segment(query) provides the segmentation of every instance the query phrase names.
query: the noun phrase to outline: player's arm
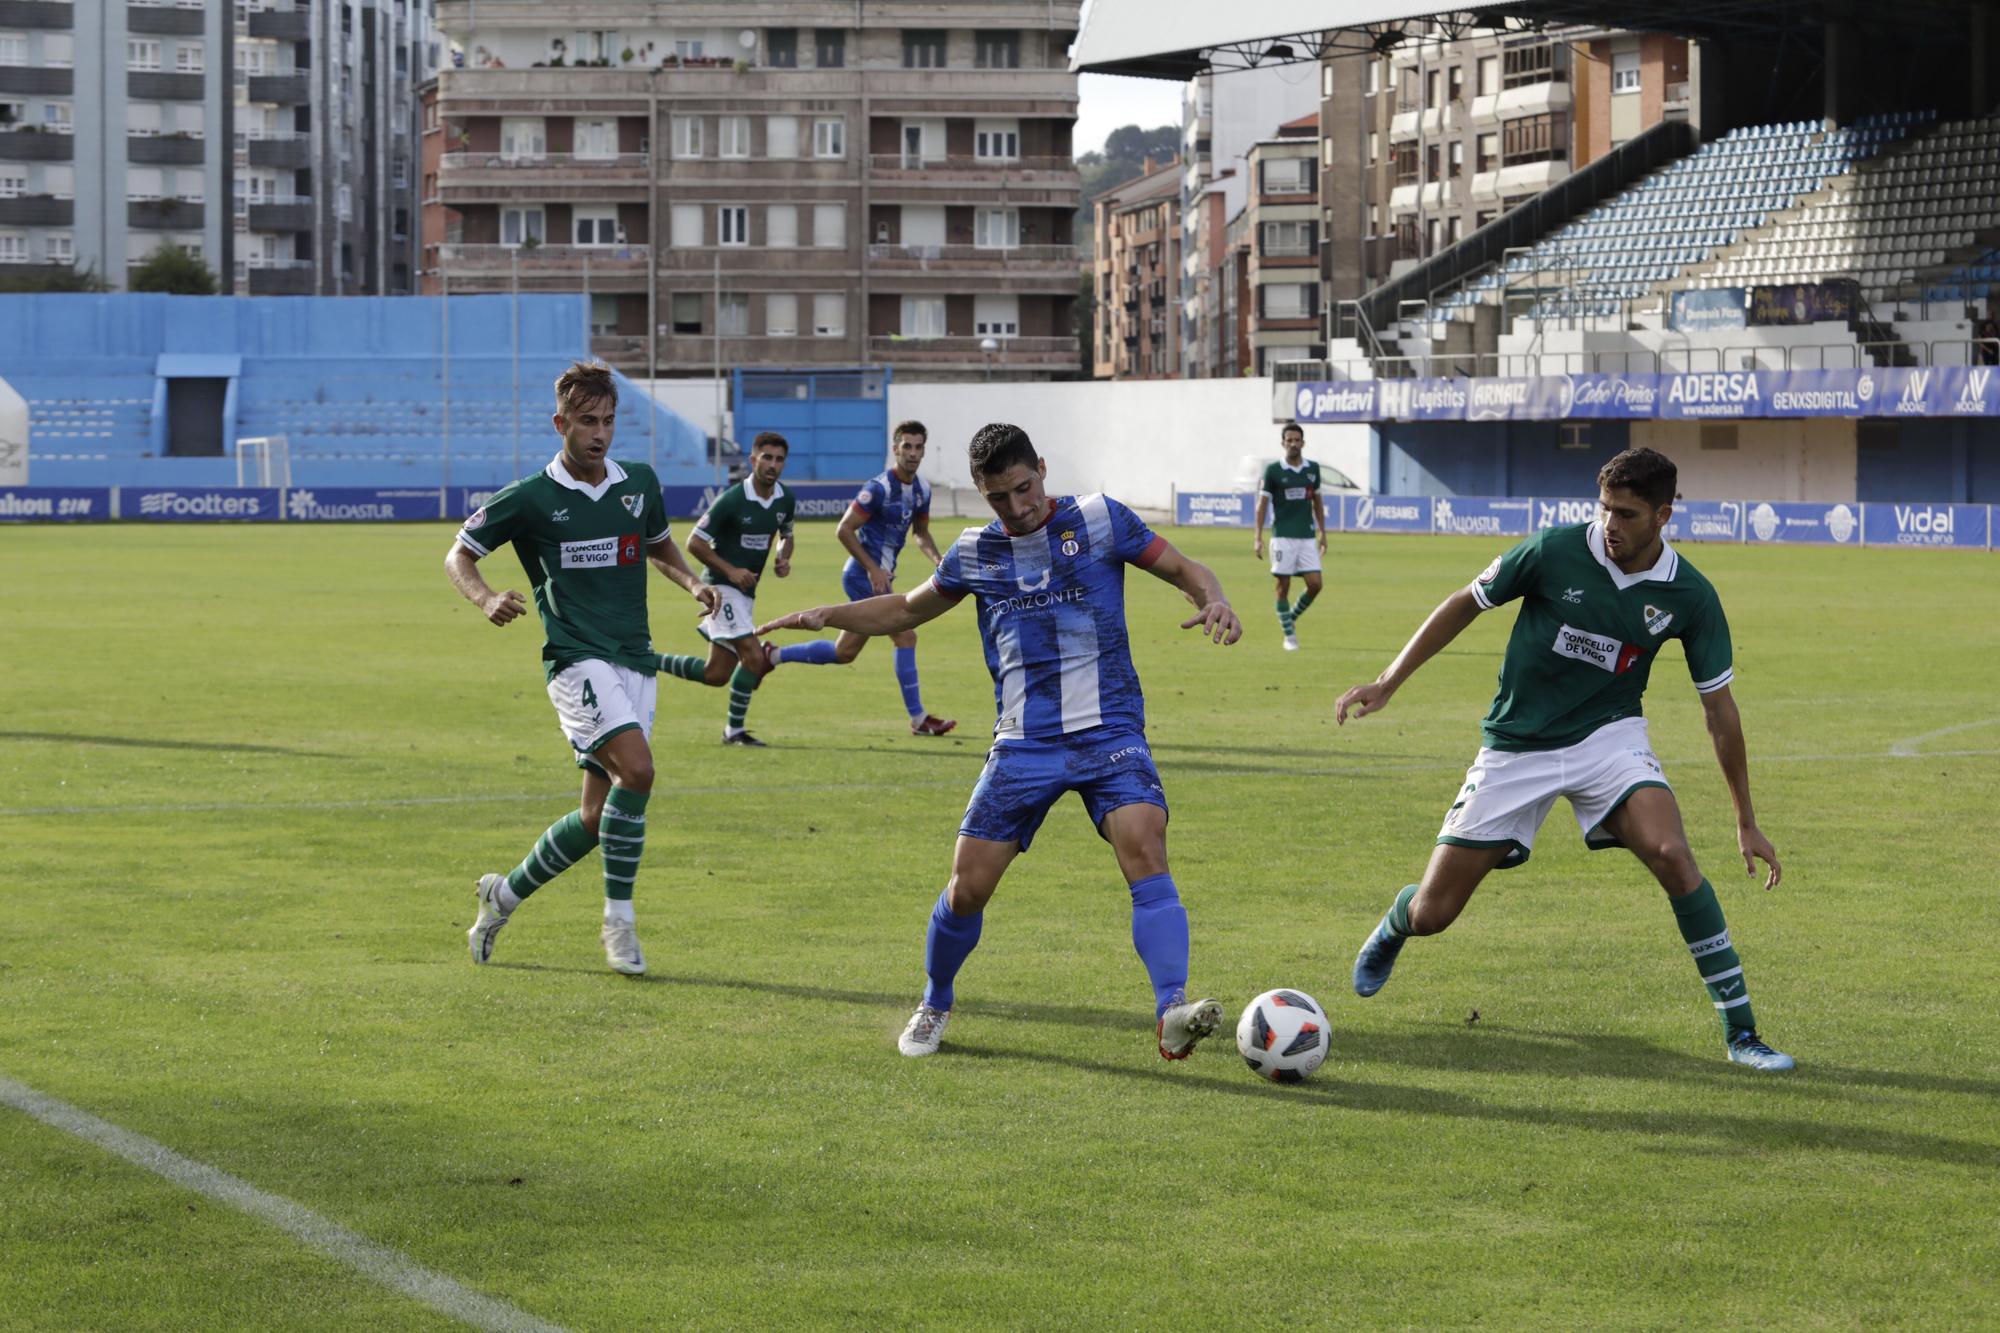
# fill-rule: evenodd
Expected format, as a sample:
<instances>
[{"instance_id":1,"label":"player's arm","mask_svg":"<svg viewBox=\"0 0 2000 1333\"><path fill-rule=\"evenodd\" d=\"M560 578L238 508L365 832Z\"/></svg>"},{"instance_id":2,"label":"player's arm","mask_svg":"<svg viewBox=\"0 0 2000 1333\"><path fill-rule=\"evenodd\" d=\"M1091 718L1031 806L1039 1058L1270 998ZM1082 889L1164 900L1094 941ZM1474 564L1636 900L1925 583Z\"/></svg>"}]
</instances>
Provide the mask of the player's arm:
<instances>
[{"instance_id":1,"label":"player's arm","mask_svg":"<svg viewBox=\"0 0 2000 1333\"><path fill-rule=\"evenodd\" d=\"M914 629L942 615L953 607L962 598L941 593L930 579L907 594L889 594L838 605L820 607L783 616L758 627L759 636L786 629L814 631L830 628L872 636L890 635Z\"/></svg>"},{"instance_id":2,"label":"player's arm","mask_svg":"<svg viewBox=\"0 0 2000 1333\"><path fill-rule=\"evenodd\" d=\"M527 604L522 594L515 590L495 591L484 579L477 567L478 554L462 543L455 541L445 557L446 572L453 586L465 599L473 604L496 626L503 626L526 612Z\"/></svg>"},{"instance_id":3,"label":"player's arm","mask_svg":"<svg viewBox=\"0 0 2000 1333\"><path fill-rule=\"evenodd\" d=\"M1260 490L1257 496L1254 515L1254 549L1255 557L1261 560L1264 555L1264 528L1269 500L1268 492Z\"/></svg>"},{"instance_id":4,"label":"player's arm","mask_svg":"<svg viewBox=\"0 0 2000 1333\"><path fill-rule=\"evenodd\" d=\"M1209 567L1186 556L1162 538L1156 538L1154 546L1136 562L1143 570L1178 588L1198 612L1180 625L1184 629L1199 627L1214 642L1232 644L1240 640L1242 628L1217 577Z\"/></svg>"},{"instance_id":5,"label":"player's arm","mask_svg":"<svg viewBox=\"0 0 2000 1333\"><path fill-rule=\"evenodd\" d=\"M842 546L867 574L871 588L877 595L889 592L892 584L891 577L868 553L859 540L859 531L872 517L860 503L850 503L837 528L836 536Z\"/></svg>"},{"instance_id":6,"label":"player's arm","mask_svg":"<svg viewBox=\"0 0 2000 1333\"><path fill-rule=\"evenodd\" d=\"M931 534L929 514L927 510L917 514L913 520L911 531L918 546L936 567L942 560L942 555Z\"/></svg>"},{"instance_id":7,"label":"player's arm","mask_svg":"<svg viewBox=\"0 0 2000 1333\"><path fill-rule=\"evenodd\" d=\"M779 545L774 558L774 571L778 578L788 577L790 571L791 559L794 549L794 528L788 524L781 529Z\"/></svg>"},{"instance_id":8,"label":"player's arm","mask_svg":"<svg viewBox=\"0 0 2000 1333\"><path fill-rule=\"evenodd\" d=\"M1317 548L1321 555L1325 553L1327 546L1327 529L1324 499L1319 489L1315 486L1311 492L1311 497L1317 532Z\"/></svg>"},{"instance_id":9,"label":"player's arm","mask_svg":"<svg viewBox=\"0 0 2000 1333\"><path fill-rule=\"evenodd\" d=\"M1701 695L1707 729L1736 813L1739 848L1745 862L1747 874L1756 874L1755 860L1763 859L1768 867L1764 887L1768 890L1781 882L1782 870L1775 849L1758 827L1751 798L1746 747L1741 726L1740 713L1726 684Z\"/></svg>"},{"instance_id":10,"label":"player's arm","mask_svg":"<svg viewBox=\"0 0 2000 1333\"><path fill-rule=\"evenodd\" d=\"M1423 665L1450 643L1480 615L1482 609L1469 588L1460 588L1444 600L1423 623L1390 665L1374 682L1351 687L1341 695L1336 704L1336 723L1343 724L1350 715L1359 718L1382 710L1399 687Z\"/></svg>"},{"instance_id":11,"label":"player's arm","mask_svg":"<svg viewBox=\"0 0 2000 1333\"><path fill-rule=\"evenodd\" d=\"M713 586L702 582L695 574L669 532L648 548L648 561L665 577L695 598L707 612L713 612L719 603L719 594Z\"/></svg>"},{"instance_id":12,"label":"player's arm","mask_svg":"<svg viewBox=\"0 0 2000 1333\"><path fill-rule=\"evenodd\" d=\"M746 593L754 593L757 579L755 574L726 560L716 552L711 542L701 529L697 528L691 535L686 552L731 585Z\"/></svg>"}]
</instances>

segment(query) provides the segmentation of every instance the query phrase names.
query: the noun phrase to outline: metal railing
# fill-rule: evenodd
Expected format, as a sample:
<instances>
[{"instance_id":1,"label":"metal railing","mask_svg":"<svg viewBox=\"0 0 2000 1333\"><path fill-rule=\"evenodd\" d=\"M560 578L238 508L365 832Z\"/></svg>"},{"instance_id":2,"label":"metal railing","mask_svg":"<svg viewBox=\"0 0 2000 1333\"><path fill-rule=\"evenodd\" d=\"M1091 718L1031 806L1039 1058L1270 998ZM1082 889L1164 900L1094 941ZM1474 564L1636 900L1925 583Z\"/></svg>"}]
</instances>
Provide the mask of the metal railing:
<instances>
[{"instance_id":1,"label":"metal railing","mask_svg":"<svg viewBox=\"0 0 2000 1333\"><path fill-rule=\"evenodd\" d=\"M1271 370L1275 382L1424 378L1500 378L1587 374L1673 374L1753 370L1851 370L1885 368L1870 355L1875 350L1908 350L1918 368L1969 365L2000 365L2000 337L1938 340L1789 345L1734 345L1721 347L1473 353L1433 356L1395 356L1278 362Z\"/></svg>"},{"instance_id":2,"label":"metal railing","mask_svg":"<svg viewBox=\"0 0 2000 1333\"><path fill-rule=\"evenodd\" d=\"M876 242L867 247L869 261L883 264L919 266L935 262L962 264L1001 264L1061 265L1073 268L1078 263L1078 250L1072 245L1025 245L1010 247L984 247L966 244L912 245Z\"/></svg>"},{"instance_id":3,"label":"metal railing","mask_svg":"<svg viewBox=\"0 0 2000 1333\"><path fill-rule=\"evenodd\" d=\"M867 162L872 171L957 172L999 176L1020 173L1049 173L1075 177L1077 173L1073 159L1064 157L1038 156L1007 158L986 158L958 155L870 154Z\"/></svg>"},{"instance_id":4,"label":"metal railing","mask_svg":"<svg viewBox=\"0 0 2000 1333\"><path fill-rule=\"evenodd\" d=\"M469 268L508 270L518 267L523 272L551 269L578 270L589 268L624 272L646 266L650 248L644 244L623 244L607 246L581 246L560 244L508 245L493 243L441 243L438 248L440 260L462 264Z\"/></svg>"},{"instance_id":5,"label":"metal railing","mask_svg":"<svg viewBox=\"0 0 2000 1333\"><path fill-rule=\"evenodd\" d=\"M644 170L651 160L648 153L583 154L561 153L510 154L503 151L495 152L456 151L443 154L440 160L442 170L533 170L604 168Z\"/></svg>"}]
</instances>

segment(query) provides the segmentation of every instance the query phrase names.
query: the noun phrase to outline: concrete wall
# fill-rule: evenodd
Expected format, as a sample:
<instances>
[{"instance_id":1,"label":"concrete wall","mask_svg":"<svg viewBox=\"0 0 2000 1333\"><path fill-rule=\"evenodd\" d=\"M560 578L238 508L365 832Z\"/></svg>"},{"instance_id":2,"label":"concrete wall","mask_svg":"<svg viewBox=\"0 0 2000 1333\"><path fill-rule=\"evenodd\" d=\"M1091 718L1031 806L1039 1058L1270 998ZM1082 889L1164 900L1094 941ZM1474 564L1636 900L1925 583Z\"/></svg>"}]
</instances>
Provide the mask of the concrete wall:
<instances>
[{"instance_id":1,"label":"concrete wall","mask_svg":"<svg viewBox=\"0 0 2000 1333\"><path fill-rule=\"evenodd\" d=\"M1753 498L1777 501L1853 501L1857 499L1856 422L1850 419L1741 421L1733 424L1734 448L1718 447L1728 436L1712 423L1684 421L1636 421L1631 424L1631 445L1655 448L1673 459L1679 468L1681 495L1691 499ZM1704 448L1704 425L1711 431Z\"/></svg>"},{"instance_id":2,"label":"concrete wall","mask_svg":"<svg viewBox=\"0 0 2000 1333\"><path fill-rule=\"evenodd\" d=\"M1631 443L1628 421L1594 421L1575 435L1583 448L1562 448L1569 436L1556 422L1428 423L1385 423L1377 428L1381 442L1379 469L1373 488L1385 494L1438 495L1588 496L1595 493L1595 476L1604 463Z\"/></svg>"},{"instance_id":3,"label":"concrete wall","mask_svg":"<svg viewBox=\"0 0 2000 1333\"><path fill-rule=\"evenodd\" d=\"M1250 489L1266 463L1280 456L1278 427L1271 422L1272 381L1248 377L1234 380L1001 384L891 384L889 420L919 419L930 429L930 446L924 470L938 486L971 487L964 449L980 425L1007 420L1025 429L1048 461L1050 487L1064 494L1103 490L1139 508L1168 508L1175 491ZM1307 455L1367 485L1373 433L1367 425L1307 425Z\"/></svg>"}]
</instances>

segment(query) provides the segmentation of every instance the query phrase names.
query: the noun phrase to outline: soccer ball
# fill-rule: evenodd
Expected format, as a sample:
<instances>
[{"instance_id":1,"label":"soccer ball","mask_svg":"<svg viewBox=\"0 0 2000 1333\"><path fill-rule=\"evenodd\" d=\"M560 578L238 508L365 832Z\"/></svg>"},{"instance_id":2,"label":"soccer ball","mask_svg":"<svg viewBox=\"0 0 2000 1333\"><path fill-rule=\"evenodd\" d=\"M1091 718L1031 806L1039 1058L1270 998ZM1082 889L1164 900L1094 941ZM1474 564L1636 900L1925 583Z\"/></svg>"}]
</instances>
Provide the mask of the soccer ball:
<instances>
[{"instance_id":1,"label":"soccer ball","mask_svg":"<svg viewBox=\"0 0 2000 1333\"><path fill-rule=\"evenodd\" d=\"M1303 1081L1319 1068L1330 1048L1330 1025L1319 1003L1299 990L1279 988L1258 995L1244 1010L1237 1028L1237 1045L1251 1070L1276 1082L1293 1083Z\"/></svg>"}]
</instances>

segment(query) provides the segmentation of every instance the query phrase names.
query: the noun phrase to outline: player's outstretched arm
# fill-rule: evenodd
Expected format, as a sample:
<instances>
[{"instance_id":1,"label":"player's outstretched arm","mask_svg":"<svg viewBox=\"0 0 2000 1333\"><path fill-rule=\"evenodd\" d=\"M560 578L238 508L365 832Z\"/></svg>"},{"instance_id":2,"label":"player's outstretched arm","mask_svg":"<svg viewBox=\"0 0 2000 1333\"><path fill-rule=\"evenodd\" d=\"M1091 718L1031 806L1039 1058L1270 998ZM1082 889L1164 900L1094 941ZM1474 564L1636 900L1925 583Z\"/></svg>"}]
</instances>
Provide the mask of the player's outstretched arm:
<instances>
[{"instance_id":1,"label":"player's outstretched arm","mask_svg":"<svg viewBox=\"0 0 2000 1333\"><path fill-rule=\"evenodd\" d=\"M699 580L671 535L667 535L648 549L649 562L665 577L691 595L702 607L705 613L713 613L719 604L720 595L714 587Z\"/></svg>"},{"instance_id":2,"label":"player's outstretched arm","mask_svg":"<svg viewBox=\"0 0 2000 1333\"><path fill-rule=\"evenodd\" d=\"M1343 725L1350 715L1359 718L1382 710L1399 687L1425 663L1451 642L1478 617L1481 609L1469 590L1462 587L1445 599L1427 618L1387 669L1373 682L1348 688L1339 698L1336 705L1336 722Z\"/></svg>"},{"instance_id":3,"label":"player's outstretched arm","mask_svg":"<svg viewBox=\"0 0 2000 1333\"><path fill-rule=\"evenodd\" d=\"M889 594L838 605L825 606L788 614L759 626L756 632L760 635L788 629L817 631L828 628L851 631L872 637L893 634L915 629L950 610L960 599L941 594L929 580L907 594Z\"/></svg>"},{"instance_id":4,"label":"player's outstretched arm","mask_svg":"<svg viewBox=\"0 0 2000 1333\"><path fill-rule=\"evenodd\" d=\"M1736 812L1738 843L1749 876L1756 873L1756 861L1761 858L1768 866L1764 886L1768 891L1782 880L1782 869L1773 846L1757 826L1749 787L1747 751L1741 727L1740 714L1728 686L1725 685L1701 696L1708 730Z\"/></svg>"},{"instance_id":5,"label":"player's outstretched arm","mask_svg":"<svg viewBox=\"0 0 2000 1333\"><path fill-rule=\"evenodd\" d=\"M496 626L503 626L526 612L528 603L520 592L510 589L503 592L492 589L477 569L477 555L462 544L455 543L445 557L446 572L455 589L467 600L473 604Z\"/></svg>"},{"instance_id":6,"label":"player's outstretched arm","mask_svg":"<svg viewBox=\"0 0 2000 1333\"><path fill-rule=\"evenodd\" d=\"M1195 616L1181 623L1183 629L1198 628L1214 642L1232 645L1241 638L1241 624L1229 603L1218 578L1208 566L1187 557L1169 543L1162 542L1160 554L1150 563L1142 566L1149 573L1177 587L1198 610Z\"/></svg>"}]
</instances>

